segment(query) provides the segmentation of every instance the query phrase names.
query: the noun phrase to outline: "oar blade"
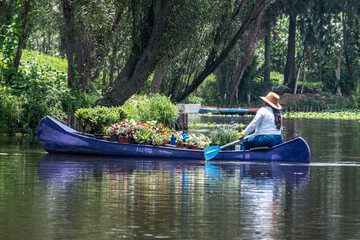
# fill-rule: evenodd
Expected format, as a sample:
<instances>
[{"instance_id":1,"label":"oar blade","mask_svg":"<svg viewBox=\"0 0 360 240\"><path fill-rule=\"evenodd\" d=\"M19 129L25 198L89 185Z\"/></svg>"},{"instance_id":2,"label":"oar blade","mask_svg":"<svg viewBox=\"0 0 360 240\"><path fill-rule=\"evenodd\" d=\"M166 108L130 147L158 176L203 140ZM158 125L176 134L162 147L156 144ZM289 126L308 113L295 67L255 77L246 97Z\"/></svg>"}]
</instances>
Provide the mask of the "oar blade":
<instances>
[{"instance_id":1,"label":"oar blade","mask_svg":"<svg viewBox=\"0 0 360 240\"><path fill-rule=\"evenodd\" d=\"M207 147L204 152L205 158L206 161L211 159L215 157L219 152L222 149L218 146L209 146L211 147Z\"/></svg>"}]
</instances>

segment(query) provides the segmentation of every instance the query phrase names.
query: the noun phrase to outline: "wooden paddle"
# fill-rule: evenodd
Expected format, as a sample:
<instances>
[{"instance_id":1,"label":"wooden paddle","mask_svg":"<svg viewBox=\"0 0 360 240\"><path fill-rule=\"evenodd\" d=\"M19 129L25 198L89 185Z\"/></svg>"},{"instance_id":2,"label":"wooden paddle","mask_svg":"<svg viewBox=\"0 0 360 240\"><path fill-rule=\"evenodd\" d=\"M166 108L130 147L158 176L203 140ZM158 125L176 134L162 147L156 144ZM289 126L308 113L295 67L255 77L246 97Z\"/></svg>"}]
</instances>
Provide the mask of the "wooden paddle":
<instances>
[{"instance_id":1,"label":"wooden paddle","mask_svg":"<svg viewBox=\"0 0 360 240\"><path fill-rule=\"evenodd\" d=\"M206 148L204 152L206 162L208 160L209 160L213 158L218 154L220 150L227 147L240 142L241 140L238 139L238 140L232 142L227 144L220 147L221 146L211 146Z\"/></svg>"}]
</instances>

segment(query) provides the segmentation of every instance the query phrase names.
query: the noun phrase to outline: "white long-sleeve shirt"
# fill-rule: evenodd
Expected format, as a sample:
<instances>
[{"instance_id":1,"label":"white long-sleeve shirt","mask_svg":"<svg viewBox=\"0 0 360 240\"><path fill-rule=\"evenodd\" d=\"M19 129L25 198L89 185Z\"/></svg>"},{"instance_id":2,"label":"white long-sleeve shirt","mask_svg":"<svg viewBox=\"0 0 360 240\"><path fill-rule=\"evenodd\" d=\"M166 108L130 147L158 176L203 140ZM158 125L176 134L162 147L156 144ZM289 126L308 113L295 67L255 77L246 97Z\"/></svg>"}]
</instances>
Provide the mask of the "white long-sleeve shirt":
<instances>
[{"instance_id":1,"label":"white long-sleeve shirt","mask_svg":"<svg viewBox=\"0 0 360 240\"><path fill-rule=\"evenodd\" d=\"M249 134L253 131L255 130L255 135L281 135L281 128L279 131L276 127L275 122L275 118L272 107L265 106L267 107L261 107L257 112L255 117L249 124L242 133L243 137Z\"/></svg>"}]
</instances>

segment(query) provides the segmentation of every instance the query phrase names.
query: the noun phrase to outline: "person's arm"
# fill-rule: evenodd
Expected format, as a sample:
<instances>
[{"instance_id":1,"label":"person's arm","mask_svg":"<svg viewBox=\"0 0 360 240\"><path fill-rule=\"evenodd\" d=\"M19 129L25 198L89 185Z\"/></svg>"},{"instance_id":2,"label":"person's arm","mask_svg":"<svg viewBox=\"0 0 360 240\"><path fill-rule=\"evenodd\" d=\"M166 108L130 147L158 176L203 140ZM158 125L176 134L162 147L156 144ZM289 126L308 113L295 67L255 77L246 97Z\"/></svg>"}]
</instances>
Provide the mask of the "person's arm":
<instances>
[{"instance_id":1,"label":"person's arm","mask_svg":"<svg viewBox=\"0 0 360 240\"><path fill-rule=\"evenodd\" d=\"M249 134L253 131L259 126L262 121L264 116L262 112L262 108L258 110L255 117L249 124L241 134L239 138L237 139L242 140L243 140L245 136Z\"/></svg>"}]
</instances>

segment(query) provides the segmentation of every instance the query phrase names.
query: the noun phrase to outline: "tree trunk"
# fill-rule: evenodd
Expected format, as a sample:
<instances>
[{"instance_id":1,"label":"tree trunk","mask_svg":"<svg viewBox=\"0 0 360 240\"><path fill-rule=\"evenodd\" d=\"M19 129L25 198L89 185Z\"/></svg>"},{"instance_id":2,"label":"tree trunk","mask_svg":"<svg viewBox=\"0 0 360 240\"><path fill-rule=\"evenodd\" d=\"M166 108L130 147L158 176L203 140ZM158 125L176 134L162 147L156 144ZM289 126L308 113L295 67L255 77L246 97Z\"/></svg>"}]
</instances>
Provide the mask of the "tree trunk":
<instances>
[{"instance_id":1,"label":"tree trunk","mask_svg":"<svg viewBox=\"0 0 360 240\"><path fill-rule=\"evenodd\" d=\"M295 81L295 53L296 33L296 14L290 13L289 30L288 43L287 58L286 65L284 75L284 85L285 85L289 86L292 90L294 87Z\"/></svg>"},{"instance_id":2,"label":"tree trunk","mask_svg":"<svg viewBox=\"0 0 360 240\"><path fill-rule=\"evenodd\" d=\"M347 7L347 1L345 1L344 6L342 17L343 29L343 43L344 48L343 48L347 74L348 76L349 81L348 84L350 92L355 90L355 85L353 77L351 62L349 54L348 35L347 28L346 23L347 25L346 19L346 15L345 11Z\"/></svg>"},{"instance_id":3,"label":"tree trunk","mask_svg":"<svg viewBox=\"0 0 360 240\"><path fill-rule=\"evenodd\" d=\"M209 57L204 69L194 80L191 84L184 89L181 93L176 96L174 96L170 99L174 102L179 102L186 98L190 94L215 70L226 58L238 41L248 29L252 27L255 22L259 19L267 5L271 2L267 0L257 0L254 5L252 9L245 22L241 25L239 29L230 39L231 39L227 45L219 55L217 55L215 50L209 54Z\"/></svg>"},{"instance_id":4,"label":"tree trunk","mask_svg":"<svg viewBox=\"0 0 360 240\"><path fill-rule=\"evenodd\" d=\"M295 95L297 91L297 87L300 75L301 66L299 66L296 76L294 87L293 95L294 93Z\"/></svg>"},{"instance_id":5,"label":"tree trunk","mask_svg":"<svg viewBox=\"0 0 360 240\"><path fill-rule=\"evenodd\" d=\"M20 62L20 61L22 54L22 50L24 46L26 40L27 34L27 29L28 15L30 11L30 1L32 0L26 0L24 3L24 11L22 15L22 31L21 35L19 39L18 46L16 54L14 61L14 66L17 72Z\"/></svg>"},{"instance_id":6,"label":"tree trunk","mask_svg":"<svg viewBox=\"0 0 360 240\"><path fill-rule=\"evenodd\" d=\"M177 0L169 0L165 3L160 0L154 0L153 7L150 9L148 18L151 19L152 26L144 26L142 33L143 37L140 38L140 43L134 42L133 48L130 57L125 66L115 81L110 91L96 103L99 105L108 106L116 106L121 105L142 87L152 72L156 64L156 55L160 48L162 36L165 32L169 15L176 1ZM150 32L150 36L146 35Z\"/></svg>"},{"instance_id":7,"label":"tree trunk","mask_svg":"<svg viewBox=\"0 0 360 240\"><path fill-rule=\"evenodd\" d=\"M271 26L270 21L266 21L264 26L265 36L265 56L264 58L265 62L264 81L265 85L270 87L271 85L270 73L271 71L271 48Z\"/></svg>"},{"instance_id":8,"label":"tree trunk","mask_svg":"<svg viewBox=\"0 0 360 240\"><path fill-rule=\"evenodd\" d=\"M63 12L65 20L67 43L66 53L68 62L68 86L84 92L87 90L88 82L92 81L98 77L102 68L105 57L107 56L112 43L114 34L119 24L123 11L118 12L110 29L101 36L94 36L98 38L93 41L88 39L94 38L90 34L87 28L82 27L81 22L75 26L74 11L74 1L67 0L63 0ZM86 6L90 4L90 2L82 2L82 7L86 8L91 6Z\"/></svg>"},{"instance_id":9,"label":"tree trunk","mask_svg":"<svg viewBox=\"0 0 360 240\"><path fill-rule=\"evenodd\" d=\"M335 73L337 81L337 93L340 97L342 95L341 90L341 86L339 84L340 77L341 71L341 57L342 56L338 55L336 57L336 64Z\"/></svg>"},{"instance_id":10,"label":"tree trunk","mask_svg":"<svg viewBox=\"0 0 360 240\"><path fill-rule=\"evenodd\" d=\"M107 75L106 66L106 59L104 60L103 69L102 84L102 95L103 93L103 92L106 86L106 79Z\"/></svg>"},{"instance_id":11,"label":"tree trunk","mask_svg":"<svg viewBox=\"0 0 360 240\"><path fill-rule=\"evenodd\" d=\"M74 69L73 67L74 59L74 39L73 18L73 11L70 2L65 0L66 1L62 1L63 5L63 11L65 20L66 34L67 45L66 46L66 51L68 67L68 74L67 72L68 80L68 86L72 89L74 84L75 86L73 73Z\"/></svg>"},{"instance_id":12,"label":"tree trunk","mask_svg":"<svg viewBox=\"0 0 360 240\"><path fill-rule=\"evenodd\" d=\"M150 95L158 93L163 80L166 75L166 70L167 69L163 68L155 72L152 82L151 82L149 90L148 95Z\"/></svg>"},{"instance_id":13,"label":"tree trunk","mask_svg":"<svg viewBox=\"0 0 360 240\"><path fill-rule=\"evenodd\" d=\"M260 31L261 19L260 17L257 23L252 30L250 28L245 37L245 41L243 43L241 47L241 52L245 53L244 54L239 60L233 81L231 85L231 89L229 93L229 99L232 100L237 92L237 90L240 84L243 75L248 65L249 65L253 58L254 54L254 49L256 45L256 40Z\"/></svg>"},{"instance_id":14,"label":"tree trunk","mask_svg":"<svg viewBox=\"0 0 360 240\"><path fill-rule=\"evenodd\" d=\"M303 78L301 90L300 94L303 94L304 86L306 79L306 48L305 46L304 52L303 67Z\"/></svg>"}]
</instances>

